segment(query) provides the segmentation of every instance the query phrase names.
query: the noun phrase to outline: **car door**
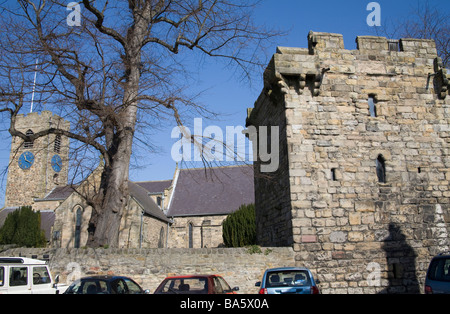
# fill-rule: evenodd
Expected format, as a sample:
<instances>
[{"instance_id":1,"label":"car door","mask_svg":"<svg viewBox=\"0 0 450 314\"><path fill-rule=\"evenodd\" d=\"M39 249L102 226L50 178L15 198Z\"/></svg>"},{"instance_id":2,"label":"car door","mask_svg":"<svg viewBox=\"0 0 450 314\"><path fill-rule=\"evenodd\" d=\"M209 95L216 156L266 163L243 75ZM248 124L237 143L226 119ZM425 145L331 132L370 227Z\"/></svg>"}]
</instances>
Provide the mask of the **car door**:
<instances>
[{"instance_id":1,"label":"car door","mask_svg":"<svg viewBox=\"0 0 450 314\"><path fill-rule=\"evenodd\" d=\"M52 279L49 271L47 265L41 265L37 266L32 266L32 276L31 280L32 284L32 294L55 294L56 290L53 286Z\"/></svg>"},{"instance_id":2,"label":"car door","mask_svg":"<svg viewBox=\"0 0 450 314\"><path fill-rule=\"evenodd\" d=\"M4 266L0 266L0 294L7 293L7 281L5 281L6 272L6 268Z\"/></svg>"},{"instance_id":3,"label":"car door","mask_svg":"<svg viewBox=\"0 0 450 314\"><path fill-rule=\"evenodd\" d=\"M31 294L31 284L29 270L29 266L10 266L9 269L9 285L8 294Z\"/></svg>"}]
</instances>

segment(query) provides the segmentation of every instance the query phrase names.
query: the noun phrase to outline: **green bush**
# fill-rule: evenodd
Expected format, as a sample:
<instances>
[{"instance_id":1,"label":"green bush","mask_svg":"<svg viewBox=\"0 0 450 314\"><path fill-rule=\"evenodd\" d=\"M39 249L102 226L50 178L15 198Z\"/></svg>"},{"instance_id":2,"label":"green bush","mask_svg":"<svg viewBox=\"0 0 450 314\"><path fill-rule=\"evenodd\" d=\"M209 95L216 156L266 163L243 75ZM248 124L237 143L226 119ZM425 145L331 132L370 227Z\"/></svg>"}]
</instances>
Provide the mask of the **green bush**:
<instances>
[{"instance_id":1,"label":"green bush","mask_svg":"<svg viewBox=\"0 0 450 314\"><path fill-rule=\"evenodd\" d=\"M224 220L223 225L223 237L224 243L226 247L243 247L257 244L256 243L256 231L255 208L254 204L241 206L237 211L231 214Z\"/></svg>"},{"instance_id":2,"label":"green bush","mask_svg":"<svg viewBox=\"0 0 450 314\"><path fill-rule=\"evenodd\" d=\"M41 219L40 212L34 212L30 206L27 206L13 212L8 215L2 228L0 228L0 244L15 244L22 247L45 247L46 243L45 234L43 230L41 230Z\"/></svg>"}]
</instances>

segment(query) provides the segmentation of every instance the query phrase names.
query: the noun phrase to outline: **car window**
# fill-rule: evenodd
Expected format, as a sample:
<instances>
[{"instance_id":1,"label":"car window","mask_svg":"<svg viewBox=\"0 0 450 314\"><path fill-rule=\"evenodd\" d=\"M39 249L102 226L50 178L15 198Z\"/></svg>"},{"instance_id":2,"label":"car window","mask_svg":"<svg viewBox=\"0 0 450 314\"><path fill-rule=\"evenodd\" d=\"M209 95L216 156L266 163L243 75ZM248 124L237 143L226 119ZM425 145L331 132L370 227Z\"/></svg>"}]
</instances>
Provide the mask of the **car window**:
<instances>
[{"instance_id":1,"label":"car window","mask_svg":"<svg viewBox=\"0 0 450 314\"><path fill-rule=\"evenodd\" d=\"M311 285L311 280L308 272L303 270L294 270L290 271L276 271L268 273L266 279L266 288L275 287L290 287L303 286L307 286Z\"/></svg>"},{"instance_id":2,"label":"car window","mask_svg":"<svg viewBox=\"0 0 450 314\"><path fill-rule=\"evenodd\" d=\"M69 288L67 292L69 294L104 294L108 293L107 285L105 281L101 280L97 280L91 279L93 280L80 280L73 283Z\"/></svg>"},{"instance_id":3,"label":"car window","mask_svg":"<svg viewBox=\"0 0 450 314\"><path fill-rule=\"evenodd\" d=\"M128 293L131 294L139 294L143 293L143 291L140 286L130 279L128 278L124 278L124 280L128 289Z\"/></svg>"},{"instance_id":4,"label":"car window","mask_svg":"<svg viewBox=\"0 0 450 314\"><path fill-rule=\"evenodd\" d=\"M51 283L50 275L49 275L47 267L43 266L38 266L40 267L33 267L33 285L36 285L47 284Z\"/></svg>"},{"instance_id":5,"label":"car window","mask_svg":"<svg viewBox=\"0 0 450 314\"><path fill-rule=\"evenodd\" d=\"M26 267L11 267L10 270L10 287L21 286L26 286L27 284L28 272L28 268Z\"/></svg>"},{"instance_id":6,"label":"car window","mask_svg":"<svg viewBox=\"0 0 450 314\"><path fill-rule=\"evenodd\" d=\"M0 267L0 287L3 286L4 286L4 267Z\"/></svg>"},{"instance_id":7,"label":"car window","mask_svg":"<svg viewBox=\"0 0 450 314\"><path fill-rule=\"evenodd\" d=\"M231 287L228 284L222 277L217 277L221 285L221 286L225 293L230 292L232 291Z\"/></svg>"},{"instance_id":8,"label":"car window","mask_svg":"<svg viewBox=\"0 0 450 314\"><path fill-rule=\"evenodd\" d=\"M429 279L433 280L438 281L450 282L450 258L438 258L433 260L430 266L429 275L428 274Z\"/></svg>"},{"instance_id":9,"label":"car window","mask_svg":"<svg viewBox=\"0 0 450 314\"><path fill-rule=\"evenodd\" d=\"M143 293L143 291L139 285L132 280L128 278L124 278L126 284L128 288L128 293L132 294L136 294Z\"/></svg>"},{"instance_id":10,"label":"car window","mask_svg":"<svg viewBox=\"0 0 450 314\"><path fill-rule=\"evenodd\" d=\"M113 281L112 281L110 285L111 285L111 293L114 294L126 294L127 288L124 281L121 279L117 279Z\"/></svg>"},{"instance_id":11,"label":"car window","mask_svg":"<svg viewBox=\"0 0 450 314\"><path fill-rule=\"evenodd\" d=\"M175 294L204 294L208 293L208 284L206 278L176 278L172 279L168 279L164 284L160 292L160 293Z\"/></svg>"},{"instance_id":12,"label":"car window","mask_svg":"<svg viewBox=\"0 0 450 314\"><path fill-rule=\"evenodd\" d=\"M220 282L218 281L220 280L216 277L213 278L214 282L214 292L217 294L223 294L224 292Z\"/></svg>"}]
</instances>

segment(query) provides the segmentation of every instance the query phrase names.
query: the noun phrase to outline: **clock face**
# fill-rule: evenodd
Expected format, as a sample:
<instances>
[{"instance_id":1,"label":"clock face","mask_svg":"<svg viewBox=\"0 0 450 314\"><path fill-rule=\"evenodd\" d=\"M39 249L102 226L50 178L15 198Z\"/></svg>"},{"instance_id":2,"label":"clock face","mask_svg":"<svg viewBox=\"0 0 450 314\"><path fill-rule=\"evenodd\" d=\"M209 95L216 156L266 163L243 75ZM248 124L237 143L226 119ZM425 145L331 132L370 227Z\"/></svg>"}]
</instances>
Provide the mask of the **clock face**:
<instances>
[{"instance_id":1,"label":"clock face","mask_svg":"<svg viewBox=\"0 0 450 314\"><path fill-rule=\"evenodd\" d=\"M51 163L52 167L55 172L60 172L62 169L62 160L60 156L58 155L54 155L52 158Z\"/></svg>"},{"instance_id":2,"label":"clock face","mask_svg":"<svg viewBox=\"0 0 450 314\"><path fill-rule=\"evenodd\" d=\"M25 170L31 168L32 164L33 165L35 158L35 156L30 152L24 152L19 158L19 166L20 168Z\"/></svg>"}]
</instances>

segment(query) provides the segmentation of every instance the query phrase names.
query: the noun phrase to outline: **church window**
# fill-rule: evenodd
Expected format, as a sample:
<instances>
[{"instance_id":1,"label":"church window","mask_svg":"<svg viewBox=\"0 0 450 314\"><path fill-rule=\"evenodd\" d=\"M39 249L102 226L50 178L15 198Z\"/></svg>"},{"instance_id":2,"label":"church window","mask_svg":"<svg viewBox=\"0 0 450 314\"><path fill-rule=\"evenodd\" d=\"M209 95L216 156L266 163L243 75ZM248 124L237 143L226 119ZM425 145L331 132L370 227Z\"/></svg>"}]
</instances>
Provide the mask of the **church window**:
<instances>
[{"instance_id":1,"label":"church window","mask_svg":"<svg viewBox=\"0 0 450 314\"><path fill-rule=\"evenodd\" d=\"M194 224L190 223L188 225L188 240L189 248L193 248L193 225Z\"/></svg>"},{"instance_id":2,"label":"church window","mask_svg":"<svg viewBox=\"0 0 450 314\"><path fill-rule=\"evenodd\" d=\"M82 215L83 211L81 207L79 207L76 212L76 216L75 235L75 239L74 248L80 248L81 233Z\"/></svg>"},{"instance_id":3,"label":"church window","mask_svg":"<svg viewBox=\"0 0 450 314\"><path fill-rule=\"evenodd\" d=\"M27 149L33 148L34 144L33 141L25 141L24 144L24 148ZM31 136L35 134L34 133L32 130L27 130L25 135L27 136Z\"/></svg>"},{"instance_id":4,"label":"church window","mask_svg":"<svg viewBox=\"0 0 450 314\"><path fill-rule=\"evenodd\" d=\"M56 135L54 145L54 152L59 154L61 149L61 135Z\"/></svg>"},{"instance_id":5,"label":"church window","mask_svg":"<svg viewBox=\"0 0 450 314\"><path fill-rule=\"evenodd\" d=\"M161 209L162 203L162 199L159 195L157 198L157 204Z\"/></svg>"},{"instance_id":6,"label":"church window","mask_svg":"<svg viewBox=\"0 0 450 314\"><path fill-rule=\"evenodd\" d=\"M377 112L375 96L373 95L369 95L369 101L368 99L369 108L369 112L371 117L377 117Z\"/></svg>"},{"instance_id":7,"label":"church window","mask_svg":"<svg viewBox=\"0 0 450 314\"><path fill-rule=\"evenodd\" d=\"M164 244L165 232L164 227L161 227L160 232L158 244L158 248L164 248Z\"/></svg>"},{"instance_id":8,"label":"church window","mask_svg":"<svg viewBox=\"0 0 450 314\"><path fill-rule=\"evenodd\" d=\"M379 183L386 183L386 175L385 160L383 156L381 155L379 155L376 161L376 170Z\"/></svg>"}]
</instances>

